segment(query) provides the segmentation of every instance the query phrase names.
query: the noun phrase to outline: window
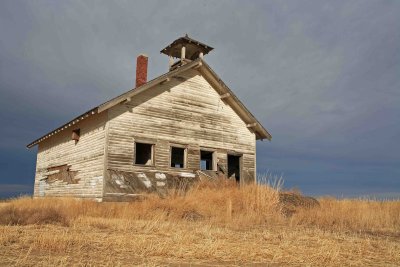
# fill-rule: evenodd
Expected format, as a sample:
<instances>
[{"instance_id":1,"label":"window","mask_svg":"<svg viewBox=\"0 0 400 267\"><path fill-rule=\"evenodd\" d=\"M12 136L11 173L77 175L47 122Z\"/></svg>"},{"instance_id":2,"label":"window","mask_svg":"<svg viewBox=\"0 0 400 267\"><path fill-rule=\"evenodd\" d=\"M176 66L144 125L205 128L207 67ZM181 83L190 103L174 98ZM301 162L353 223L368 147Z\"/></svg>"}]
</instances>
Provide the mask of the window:
<instances>
[{"instance_id":1,"label":"window","mask_svg":"<svg viewBox=\"0 0 400 267\"><path fill-rule=\"evenodd\" d=\"M214 161L215 156L215 152L211 151L207 151L201 150L200 153L201 158L200 161L200 169L203 170L215 170L215 159Z\"/></svg>"},{"instance_id":2,"label":"window","mask_svg":"<svg viewBox=\"0 0 400 267\"><path fill-rule=\"evenodd\" d=\"M186 154L186 149L183 147L178 147L172 146L170 152L171 153L170 156L171 161L170 162L170 166L174 168L185 168Z\"/></svg>"},{"instance_id":3,"label":"window","mask_svg":"<svg viewBox=\"0 0 400 267\"><path fill-rule=\"evenodd\" d=\"M80 129L76 129L72 131L72 134L71 139L74 140L75 140L75 144L79 141L80 135Z\"/></svg>"},{"instance_id":4,"label":"window","mask_svg":"<svg viewBox=\"0 0 400 267\"><path fill-rule=\"evenodd\" d=\"M141 143L137 142L135 144L135 164L146 165L154 165L154 144Z\"/></svg>"}]
</instances>

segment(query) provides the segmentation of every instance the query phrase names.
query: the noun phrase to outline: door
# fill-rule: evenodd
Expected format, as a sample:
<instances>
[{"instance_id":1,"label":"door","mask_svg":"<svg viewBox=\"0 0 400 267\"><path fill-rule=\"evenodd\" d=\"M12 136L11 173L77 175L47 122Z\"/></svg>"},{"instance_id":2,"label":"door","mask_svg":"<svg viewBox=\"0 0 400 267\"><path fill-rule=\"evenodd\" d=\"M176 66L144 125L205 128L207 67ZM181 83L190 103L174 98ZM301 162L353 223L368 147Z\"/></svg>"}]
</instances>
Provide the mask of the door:
<instances>
[{"instance_id":1,"label":"door","mask_svg":"<svg viewBox=\"0 0 400 267\"><path fill-rule=\"evenodd\" d=\"M235 179L239 184L241 177L241 156L237 155L229 155L228 153L228 178L231 179Z\"/></svg>"}]
</instances>

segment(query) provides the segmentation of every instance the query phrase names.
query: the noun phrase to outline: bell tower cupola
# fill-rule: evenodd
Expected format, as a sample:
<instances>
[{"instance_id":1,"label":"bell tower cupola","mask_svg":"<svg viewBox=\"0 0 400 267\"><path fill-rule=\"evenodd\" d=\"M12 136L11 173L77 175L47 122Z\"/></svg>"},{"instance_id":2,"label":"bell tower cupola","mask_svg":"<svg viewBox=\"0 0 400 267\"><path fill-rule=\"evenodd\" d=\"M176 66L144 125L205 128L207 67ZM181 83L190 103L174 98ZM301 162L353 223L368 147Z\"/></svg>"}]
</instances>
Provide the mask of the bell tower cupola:
<instances>
[{"instance_id":1,"label":"bell tower cupola","mask_svg":"<svg viewBox=\"0 0 400 267\"><path fill-rule=\"evenodd\" d=\"M181 37L172 42L172 43L159 52L165 54L169 57L169 69L173 70L183 65L199 58L203 58L203 56L209 53L213 48L205 44L191 38L187 34L183 37ZM179 61L174 62L176 58Z\"/></svg>"}]
</instances>

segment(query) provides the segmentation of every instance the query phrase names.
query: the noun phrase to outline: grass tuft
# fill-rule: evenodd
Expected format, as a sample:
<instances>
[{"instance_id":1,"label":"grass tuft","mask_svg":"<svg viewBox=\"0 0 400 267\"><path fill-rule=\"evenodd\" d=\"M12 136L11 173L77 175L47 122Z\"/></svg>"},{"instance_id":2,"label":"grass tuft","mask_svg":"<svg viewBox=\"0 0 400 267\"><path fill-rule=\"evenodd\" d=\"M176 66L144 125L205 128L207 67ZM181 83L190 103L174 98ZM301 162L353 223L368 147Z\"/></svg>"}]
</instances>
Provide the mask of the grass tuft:
<instances>
[{"instance_id":1,"label":"grass tuft","mask_svg":"<svg viewBox=\"0 0 400 267\"><path fill-rule=\"evenodd\" d=\"M69 220L67 215L62 211L54 207L42 208L44 207L18 206L13 203L3 208L0 209L0 225L20 225L43 224L56 224L65 226L69 226Z\"/></svg>"}]
</instances>

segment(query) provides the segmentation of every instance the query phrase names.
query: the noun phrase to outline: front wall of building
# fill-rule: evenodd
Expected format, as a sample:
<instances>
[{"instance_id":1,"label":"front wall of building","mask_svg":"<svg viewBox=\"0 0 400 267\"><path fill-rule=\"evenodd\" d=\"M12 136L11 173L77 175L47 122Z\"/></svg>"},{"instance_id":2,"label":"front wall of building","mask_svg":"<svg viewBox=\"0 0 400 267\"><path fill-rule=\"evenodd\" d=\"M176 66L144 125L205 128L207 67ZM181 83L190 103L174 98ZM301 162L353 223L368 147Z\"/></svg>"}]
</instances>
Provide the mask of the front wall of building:
<instances>
[{"instance_id":1,"label":"front wall of building","mask_svg":"<svg viewBox=\"0 0 400 267\"><path fill-rule=\"evenodd\" d=\"M230 106L224 103L220 96L196 70L189 70L174 77L167 83L154 87L132 98L130 102L117 105L108 110L108 141L106 152L108 176L110 187L106 186L105 194L118 191L123 192L129 185L123 184L126 178L122 177L124 173L137 173L139 177L148 176L145 180L150 180L151 186L163 187L165 183L165 177L176 176L189 176L200 168L200 148L216 151L218 166L224 168L227 164L227 153L242 155L242 167L241 182L255 181L255 136ZM134 142L154 143L154 166L143 166L134 164L135 147ZM187 149L187 169L170 168L170 148L172 144L184 145Z\"/></svg>"}]
</instances>

